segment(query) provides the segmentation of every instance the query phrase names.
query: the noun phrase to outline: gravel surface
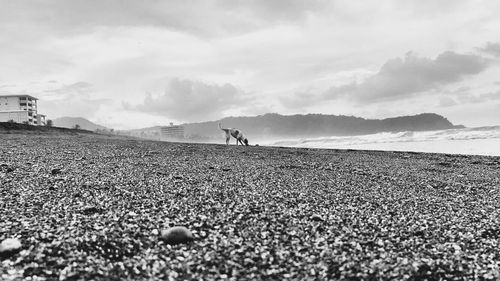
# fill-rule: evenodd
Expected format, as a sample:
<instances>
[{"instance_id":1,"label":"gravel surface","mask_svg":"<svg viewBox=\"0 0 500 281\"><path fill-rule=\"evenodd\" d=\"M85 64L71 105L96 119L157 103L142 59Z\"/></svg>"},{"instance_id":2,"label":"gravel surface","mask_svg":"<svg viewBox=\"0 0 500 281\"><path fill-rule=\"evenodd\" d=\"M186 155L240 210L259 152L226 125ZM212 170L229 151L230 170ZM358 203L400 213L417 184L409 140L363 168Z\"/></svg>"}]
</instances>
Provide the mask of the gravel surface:
<instances>
[{"instance_id":1,"label":"gravel surface","mask_svg":"<svg viewBox=\"0 0 500 281\"><path fill-rule=\"evenodd\" d=\"M22 248L1 255L0 280L138 280L165 279L302 280L306 279L433 280L498 280L500 276L500 157L404 153L302 149L166 143L86 135L45 136L41 135L0 134L0 241L17 238ZM171 245L161 238L169 227L186 227L194 239Z\"/></svg>"}]
</instances>

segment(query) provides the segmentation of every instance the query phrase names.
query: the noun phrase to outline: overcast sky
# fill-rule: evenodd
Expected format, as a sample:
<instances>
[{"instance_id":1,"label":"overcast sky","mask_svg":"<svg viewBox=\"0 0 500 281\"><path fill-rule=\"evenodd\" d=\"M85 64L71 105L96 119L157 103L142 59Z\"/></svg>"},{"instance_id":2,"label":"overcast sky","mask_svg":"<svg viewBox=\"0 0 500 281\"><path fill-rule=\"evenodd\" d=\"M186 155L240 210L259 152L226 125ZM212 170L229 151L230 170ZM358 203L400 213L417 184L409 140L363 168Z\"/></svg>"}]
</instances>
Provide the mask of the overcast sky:
<instances>
[{"instance_id":1,"label":"overcast sky","mask_svg":"<svg viewBox=\"0 0 500 281\"><path fill-rule=\"evenodd\" d=\"M382 118L430 112L441 114L454 123L469 126L500 125L500 1L482 0L382 0L378 1L248 0L190 0L168 1L71 0L49 1L0 0L0 94L27 93L39 98L39 111L52 119L63 116L79 116L115 129L127 129L175 123L215 120L226 116L257 115L272 112L283 114L319 113L341 115L353 115L368 118Z\"/></svg>"}]
</instances>

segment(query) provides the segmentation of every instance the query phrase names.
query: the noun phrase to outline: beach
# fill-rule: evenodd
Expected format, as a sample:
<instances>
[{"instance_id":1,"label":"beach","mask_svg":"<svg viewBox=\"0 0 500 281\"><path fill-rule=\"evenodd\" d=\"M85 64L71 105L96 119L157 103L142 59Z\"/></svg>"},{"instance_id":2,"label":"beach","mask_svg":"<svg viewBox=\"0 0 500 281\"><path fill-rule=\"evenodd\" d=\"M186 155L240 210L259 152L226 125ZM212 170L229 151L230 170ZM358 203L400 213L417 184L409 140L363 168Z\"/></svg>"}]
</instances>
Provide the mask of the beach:
<instances>
[{"instance_id":1,"label":"beach","mask_svg":"<svg viewBox=\"0 0 500 281\"><path fill-rule=\"evenodd\" d=\"M407 152L344 150L156 142L121 137L80 134L43 135L13 133L0 135L0 240L17 237L22 245L19 251L1 255L0 280L16 280L36 276L40 280L153 280L157 279L240 280L368 279L421 280L455 280L472 279L499 280L500 274L500 157ZM160 238L162 230L173 226L184 226L192 232L194 241L170 246Z\"/></svg>"}]
</instances>

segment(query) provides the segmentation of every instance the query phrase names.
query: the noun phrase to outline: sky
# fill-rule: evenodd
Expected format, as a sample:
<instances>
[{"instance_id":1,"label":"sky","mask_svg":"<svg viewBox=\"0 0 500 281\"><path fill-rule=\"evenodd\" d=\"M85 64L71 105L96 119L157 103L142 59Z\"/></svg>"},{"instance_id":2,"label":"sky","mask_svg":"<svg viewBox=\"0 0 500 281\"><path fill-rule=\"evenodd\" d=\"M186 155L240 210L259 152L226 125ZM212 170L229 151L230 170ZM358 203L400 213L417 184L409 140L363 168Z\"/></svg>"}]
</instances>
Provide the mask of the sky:
<instances>
[{"instance_id":1,"label":"sky","mask_svg":"<svg viewBox=\"0 0 500 281\"><path fill-rule=\"evenodd\" d=\"M178 123L210 121L229 116L253 116L267 113L294 114L316 113L357 116L367 118L383 118L431 112L443 115L453 123L471 127L500 125L500 1L482 0L382 0L378 1L326 0L145 0L141 1L129 0L0 0L0 95L29 94L39 98L38 111L51 119L64 116L83 117L102 125L120 130Z\"/></svg>"}]
</instances>

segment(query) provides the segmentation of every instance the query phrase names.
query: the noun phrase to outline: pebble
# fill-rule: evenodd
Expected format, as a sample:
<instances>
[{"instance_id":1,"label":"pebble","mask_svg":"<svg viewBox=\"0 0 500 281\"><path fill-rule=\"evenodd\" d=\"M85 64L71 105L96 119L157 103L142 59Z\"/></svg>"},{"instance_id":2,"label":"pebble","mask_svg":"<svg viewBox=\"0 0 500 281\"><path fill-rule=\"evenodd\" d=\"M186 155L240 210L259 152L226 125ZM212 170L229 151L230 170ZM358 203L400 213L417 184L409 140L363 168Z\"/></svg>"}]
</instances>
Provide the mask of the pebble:
<instances>
[{"instance_id":1,"label":"pebble","mask_svg":"<svg viewBox=\"0 0 500 281\"><path fill-rule=\"evenodd\" d=\"M51 170L51 174L53 175L60 174L62 170L63 169L57 168L55 168Z\"/></svg>"},{"instance_id":2,"label":"pebble","mask_svg":"<svg viewBox=\"0 0 500 281\"><path fill-rule=\"evenodd\" d=\"M172 227L161 231L161 239L165 241L168 244L172 244L172 245L190 242L194 239L192 234L190 230L185 227L179 226L175 226L177 227Z\"/></svg>"},{"instance_id":3,"label":"pebble","mask_svg":"<svg viewBox=\"0 0 500 281\"><path fill-rule=\"evenodd\" d=\"M101 210L98 208L94 206L86 206L86 207L82 209L82 212L86 215L91 215L97 213L99 213Z\"/></svg>"},{"instance_id":4,"label":"pebble","mask_svg":"<svg viewBox=\"0 0 500 281\"><path fill-rule=\"evenodd\" d=\"M321 216L317 214L313 214L310 218L311 220L316 221L324 221L324 220Z\"/></svg>"},{"instance_id":5,"label":"pebble","mask_svg":"<svg viewBox=\"0 0 500 281\"><path fill-rule=\"evenodd\" d=\"M16 238L7 238L0 243L0 255L10 255L20 250L22 246L21 242Z\"/></svg>"},{"instance_id":6,"label":"pebble","mask_svg":"<svg viewBox=\"0 0 500 281\"><path fill-rule=\"evenodd\" d=\"M10 172L14 171L14 168L10 167L8 164L4 163L0 163L0 170L1 170L5 169L6 173L10 173Z\"/></svg>"}]
</instances>

